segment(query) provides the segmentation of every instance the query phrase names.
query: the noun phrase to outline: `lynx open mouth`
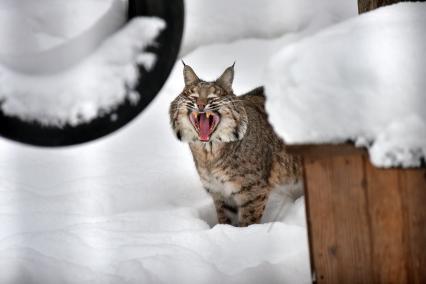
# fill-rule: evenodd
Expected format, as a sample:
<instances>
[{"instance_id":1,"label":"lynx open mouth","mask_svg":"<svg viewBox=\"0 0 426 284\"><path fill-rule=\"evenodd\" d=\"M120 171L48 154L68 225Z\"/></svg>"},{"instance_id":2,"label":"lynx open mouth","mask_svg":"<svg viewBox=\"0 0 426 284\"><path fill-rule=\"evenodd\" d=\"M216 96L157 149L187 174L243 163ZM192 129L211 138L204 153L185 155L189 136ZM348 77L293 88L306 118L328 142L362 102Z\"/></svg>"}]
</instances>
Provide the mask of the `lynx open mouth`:
<instances>
[{"instance_id":1,"label":"lynx open mouth","mask_svg":"<svg viewBox=\"0 0 426 284\"><path fill-rule=\"evenodd\" d=\"M220 116L217 114L213 112L191 112L189 116L189 118L193 126L196 130L198 134L199 138L199 140L204 142L208 142L210 139L211 134L214 132L220 120Z\"/></svg>"}]
</instances>

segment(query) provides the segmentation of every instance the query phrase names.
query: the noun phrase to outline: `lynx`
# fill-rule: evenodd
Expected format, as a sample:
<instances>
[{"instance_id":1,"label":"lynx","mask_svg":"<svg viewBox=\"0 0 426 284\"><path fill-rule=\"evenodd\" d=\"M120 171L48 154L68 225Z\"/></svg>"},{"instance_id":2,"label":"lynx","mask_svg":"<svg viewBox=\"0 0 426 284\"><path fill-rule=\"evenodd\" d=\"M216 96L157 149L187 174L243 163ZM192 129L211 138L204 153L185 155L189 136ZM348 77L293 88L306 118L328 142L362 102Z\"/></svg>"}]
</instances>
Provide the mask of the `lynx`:
<instances>
[{"instance_id":1,"label":"lynx","mask_svg":"<svg viewBox=\"0 0 426 284\"><path fill-rule=\"evenodd\" d=\"M212 197L215 205L219 223L230 224L241 227L260 222L270 193L273 189L283 185L297 182L301 177L301 167L299 159L286 153L284 142L277 135L269 123L265 107L264 87L259 87L241 96L235 95L232 88L234 73L234 65L227 68L217 80L210 82L205 81L199 78L190 66L184 63L183 73L185 86L183 90L171 104L169 113L172 128L178 139L188 143L193 156L194 162L204 188Z\"/></svg>"}]
</instances>

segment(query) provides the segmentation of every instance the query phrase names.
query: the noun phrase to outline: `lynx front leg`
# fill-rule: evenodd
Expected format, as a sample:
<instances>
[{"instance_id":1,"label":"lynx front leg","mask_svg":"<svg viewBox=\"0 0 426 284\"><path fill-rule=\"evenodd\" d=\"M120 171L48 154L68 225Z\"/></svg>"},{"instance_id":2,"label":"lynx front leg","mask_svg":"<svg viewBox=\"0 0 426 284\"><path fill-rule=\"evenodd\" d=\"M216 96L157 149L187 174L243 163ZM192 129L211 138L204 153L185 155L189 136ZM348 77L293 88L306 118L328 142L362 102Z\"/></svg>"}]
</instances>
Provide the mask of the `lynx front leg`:
<instances>
[{"instance_id":1,"label":"lynx front leg","mask_svg":"<svg viewBox=\"0 0 426 284\"><path fill-rule=\"evenodd\" d=\"M261 194L253 195L248 198L244 198L243 204L241 202L238 208L238 223L239 227L245 227L254 224L260 223L262 217L266 206L268 196L266 192Z\"/></svg>"},{"instance_id":2,"label":"lynx front leg","mask_svg":"<svg viewBox=\"0 0 426 284\"><path fill-rule=\"evenodd\" d=\"M217 216L219 224L231 224L232 222L231 218L226 214L226 205L222 197L218 194L212 194L213 199L217 214Z\"/></svg>"}]
</instances>

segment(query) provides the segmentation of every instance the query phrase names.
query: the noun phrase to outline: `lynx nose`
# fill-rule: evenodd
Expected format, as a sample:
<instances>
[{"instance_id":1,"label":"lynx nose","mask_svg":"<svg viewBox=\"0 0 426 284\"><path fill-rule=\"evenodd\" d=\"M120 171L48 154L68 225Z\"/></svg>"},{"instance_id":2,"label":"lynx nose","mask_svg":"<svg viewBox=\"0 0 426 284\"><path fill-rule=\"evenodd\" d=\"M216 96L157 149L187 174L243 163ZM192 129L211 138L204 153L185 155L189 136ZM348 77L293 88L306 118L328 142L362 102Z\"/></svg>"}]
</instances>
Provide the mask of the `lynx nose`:
<instances>
[{"instance_id":1,"label":"lynx nose","mask_svg":"<svg viewBox=\"0 0 426 284\"><path fill-rule=\"evenodd\" d=\"M197 106L200 111L204 111L206 104L205 102L199 101L197 102Z\"/></svg>"}]
</instances>

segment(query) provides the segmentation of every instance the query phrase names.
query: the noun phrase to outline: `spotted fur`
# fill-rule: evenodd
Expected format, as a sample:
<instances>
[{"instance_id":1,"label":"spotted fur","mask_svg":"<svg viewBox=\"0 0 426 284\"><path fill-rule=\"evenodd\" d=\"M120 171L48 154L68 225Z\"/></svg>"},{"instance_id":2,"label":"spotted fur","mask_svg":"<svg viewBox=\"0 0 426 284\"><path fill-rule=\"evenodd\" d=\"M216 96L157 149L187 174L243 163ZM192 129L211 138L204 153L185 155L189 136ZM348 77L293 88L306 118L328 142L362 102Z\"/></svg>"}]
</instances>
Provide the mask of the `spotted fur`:
<instances>
[{"instance_id":1,"label":"spotted fur","mask_svg":"<svg viewBox=\"0 0 426 284\"><path fill-rule=\"evenodd\" d=\"M213 197L219 222L241 226L246 226L260 222L270 193L274 188L291 183L298 182L301 176L301 167L299 159L286 153L284 142L276 135L268 121L265 109L265 99L263 87L259 87L242 96L236 96L232 90L234 67L228 67L217 81L207 82L199 79L190 66L184 65L184 71L185 87L180 95L171 103L170 112L171 125L178 139L189 143L195 164L205 190ZM219 113L221 119L208 143L199 141L197 132L187 117L196 109L199 100L205 100L206 108Z\"/></svg>"}]
</instances>

